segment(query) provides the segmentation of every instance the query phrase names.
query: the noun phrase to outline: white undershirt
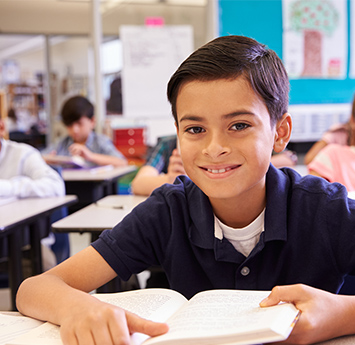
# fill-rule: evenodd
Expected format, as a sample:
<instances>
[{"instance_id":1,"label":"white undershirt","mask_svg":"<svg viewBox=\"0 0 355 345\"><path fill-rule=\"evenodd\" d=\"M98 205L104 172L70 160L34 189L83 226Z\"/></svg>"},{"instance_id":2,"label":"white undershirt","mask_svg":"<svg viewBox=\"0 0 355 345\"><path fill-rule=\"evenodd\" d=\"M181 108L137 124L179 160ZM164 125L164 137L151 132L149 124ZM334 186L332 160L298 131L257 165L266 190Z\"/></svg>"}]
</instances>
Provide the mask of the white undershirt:
<instances>
[{"instance_id":1,"label":"white undershirt","mask_svg":"<svg viewBox=\"0 0 355 345\"><path fill-rule=\"evenodd\" d=\"M264 230L264 220L265 208L256 219L252 223L247 226L243 228L232 228L224 224L215 216L215 237L221 240L225 238L233 245L236 250L242 254L247 257L259 241L260 235Z\"/></svg>"}]
</instances>

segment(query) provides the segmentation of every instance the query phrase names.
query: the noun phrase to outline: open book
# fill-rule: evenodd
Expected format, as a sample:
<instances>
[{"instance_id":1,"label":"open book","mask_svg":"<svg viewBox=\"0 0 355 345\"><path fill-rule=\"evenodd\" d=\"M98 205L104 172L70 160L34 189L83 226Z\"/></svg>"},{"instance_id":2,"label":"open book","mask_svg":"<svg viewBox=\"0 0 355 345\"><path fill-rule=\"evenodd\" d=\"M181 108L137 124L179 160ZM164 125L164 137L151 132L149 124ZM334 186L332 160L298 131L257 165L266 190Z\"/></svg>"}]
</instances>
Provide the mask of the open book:
<instances>
[{"instance_id":1,"label":"open book","mask_svg":"<svg viewBox=\"0 0 355 345\"><path fill-rule=\"evenodd\" d=\"M58 165L63 167L64 168L84 168L88 167L87 163L83 157L79 156L66 156L51 154L44 154L46 155L42 155L43 159L45 160L47 164L52 165Z\"/></svg>"},{"instance_id":2,"label":"open book","mask_svg":"<svg viewBox=\"0 0 355 345\"><path fill-rule=\"evenodd\" d=\"M264 343L283 340L288 337L298 317L298 310L291 304L286 303L271 307L259 308L259 302L270 293L266 291L212 290L199 293L188 301L180 294L172 290L166 289L144 289L132 291L108 294L94 294L98 299L121 307L145 318L169 324L169 330L167 334L152 338L136 333L132 335L131 345L182 345L193 344L204 345L223 344L228 345ZM49 323L45 323L40 326L8 343L10 345L62 345L60 338L59 327Z\"/></svg>"}]
</instances>

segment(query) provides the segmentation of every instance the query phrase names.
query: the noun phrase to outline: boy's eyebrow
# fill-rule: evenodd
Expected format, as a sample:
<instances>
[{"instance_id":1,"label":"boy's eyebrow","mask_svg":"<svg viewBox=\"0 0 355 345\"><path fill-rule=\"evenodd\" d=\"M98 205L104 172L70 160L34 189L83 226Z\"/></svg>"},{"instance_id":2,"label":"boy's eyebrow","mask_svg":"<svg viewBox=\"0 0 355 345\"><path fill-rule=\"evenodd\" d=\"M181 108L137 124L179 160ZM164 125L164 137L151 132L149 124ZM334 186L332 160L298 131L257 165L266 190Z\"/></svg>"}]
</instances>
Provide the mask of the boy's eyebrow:
<instances>
[{"instance_id":1,"label":"boy's eyebrow","mask_svg":"<svg viewBox=\"0 0 355 345\"><path fill-rule=\"evenodd\" d=\"M231 113L226 114L222 116L224 119L228 119L233 118L237 116L244 115L256 115L252 112L247 110L239 110ZM200 116L194 115L183 115L179 121L180 123L184 121L193 121L200 122L205 120L205 118Z\"/></svg>"}]
</instances>

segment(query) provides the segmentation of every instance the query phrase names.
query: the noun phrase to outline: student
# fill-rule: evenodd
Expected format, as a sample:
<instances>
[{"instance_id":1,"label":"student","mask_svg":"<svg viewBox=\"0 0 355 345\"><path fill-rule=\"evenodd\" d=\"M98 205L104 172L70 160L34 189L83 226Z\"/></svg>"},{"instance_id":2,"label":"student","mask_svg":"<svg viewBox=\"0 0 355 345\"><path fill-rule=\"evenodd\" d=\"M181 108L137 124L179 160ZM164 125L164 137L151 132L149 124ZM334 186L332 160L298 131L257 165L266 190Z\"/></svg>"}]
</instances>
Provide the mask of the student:
<instances>
[{"instance_id":1,"label":"student","mask_svg":"<svg viewBox=\"0 0 355 345\"><path fill-rule=\"evenodd\" d=\"M31 146L24 143L19 143L12 141L3 139L5 127L4 121L0 119L0 197L6 197L15 196L19 198L36 197L49 197L65 195L65 188L63 180L58 173L45 163L39 151Z\"/></svg>"},{"instance_id":2,"label":"student","mask_svg":"<svg viewBox=\"0 0 355 345\"><path fill-rule=\"evenodd\" d=\"M331 182L337 182L342 184L346 187L348 191L355 191L355 146L351 146L335 144L330 144L326 146L319 152L308 166L309 173L313 175L322 177Z\"/></svg>"},{"instance_id":3,"label":"student","mask_svg":"<svg viewBox=\"0 0 355 345\"><path fill-rule=\"evenodd\" d=\"M144 166L141 167L131 184L132 192L137 195L150 195L153 191L155 189L166 183L173 183L176 177L180 175L187 175L183 167L182 161L176 145L177 139L176 135L172 135L170 136L166 136L159 139L157 144L153 149Z\"/></svg>"},{"instance_id":4,"label":"student","mask_svg":"<svg viewBox=\"0 0 355 345\"><path fill-rule=\"evenodd\" d=\"M0 197L8 198L9 197L25 198L32 197L48 197L61 196L65 195L65 187L64 182L58 173L45 163L39 151L33 147L24 143L20 143L4 139L5 129L5 122L0 118ZM43 265L45 270L54 266L58 262L54 254L51 249L51 245L53 245L55 240L53 234L51 236L42 240L42 245ZM0 247L1 257L7 254L7 243L0 239ZM61 246L57 251L69 250L69 242L65 249ZM24 239L24 245L28 240Z\"/></svg>"},{"instance_id":5,"label":"student","mask_svg":"<svg viewBox=\"0 0 355 345\"><path fill-rule=\"evenodd\" d=\"M347 191L340 184L331 184L321 178L312 176L301 177L296 171L287 168L277 169L270 164L271 155L284 150L290 138L292 125L291 116L287 113L289 82L284 66L275 53L253 39L233 35L218 38L198 49L184 61L170 79L168 86L168 95L175 121L182 159L187 176L181 176L172 184L166 184L154 191L151 196L111 230L104 231L96 242L46 273L26 280L21 284L17 297L17 307L23 314L61 325L61 334L64 344L129 344L129 333L140 332L154 336L168 331L168 325L148 321L114 306L102 303L87 293L118 275L125 280L153 265L161 265L166 273L171 287L189 298L199 291L211 289L232 289L273 290L262 306L274 305L282 301L291 301L302 313L287 342L307 344L355 332L355 297L336 295L347 273L355 273L355 202L347 198Z\"/></svg>"},{"instance_id":6,"label":"student","mask_svg":"<svg viewBox=\"0 0 355 345\"><path fill-rule=\"evenodd\" d=\"M127 165L127 160L115 147L110 139L106 136L95 133L94 129L95 125L94 108L89 100L81 96L74 96L67 100L62 107L61 114L62 120L68 132L68 136L60 140L57 144L46 149L44 153L54 154L68 156L82 156L91 166L104 165L123 166Z\"/></svg>"},{"instance_id":7,"label":"student","mask_svg":"<svg viewBox=\"0 0 355 345\"><path fill-rule=\"evenodd\" d=\"M157 187L159 187L165 183L173 183L176 177L180 175L186 175L178 149L176 148L177 139L176 135L159 138L157 145L153 149L147 160L146 164L141 167L131 184L133 194L149 196ZM297 161L297 156L294 152L286 150L271 157L271 162L274 166L279 168L287 166L291 167L296 165Z\"/></svg>"},{"instance_id":8,"label":"student","mask_svg":"<svg viewBox=\"0 0 355 345\"><path fill-rule=\"evenodd\" d=\"M315 143L307 153L304 158L304 164L309 165L319 152L325 147L330 144L348 145L355 145L355 96L352 105L351 116L348 122L341 124L336 124L332 126L329 130L325 132L320 140Z\"/></svg>"}]
</instances>

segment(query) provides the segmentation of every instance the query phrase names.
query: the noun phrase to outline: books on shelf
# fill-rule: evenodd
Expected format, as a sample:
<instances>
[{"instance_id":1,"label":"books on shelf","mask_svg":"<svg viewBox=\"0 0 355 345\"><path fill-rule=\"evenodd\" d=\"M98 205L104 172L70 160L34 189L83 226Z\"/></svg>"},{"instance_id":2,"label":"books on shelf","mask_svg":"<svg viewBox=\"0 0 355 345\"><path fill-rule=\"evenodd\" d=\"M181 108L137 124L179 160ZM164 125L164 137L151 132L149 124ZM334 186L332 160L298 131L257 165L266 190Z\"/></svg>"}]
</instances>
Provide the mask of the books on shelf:
<instances>
[{"instance_id":1,"label":"books on shelf","mask_svg":"<svg viewBox=\"0 0 355 345\"><path fill-rule=\"evenodd\" d=\"M108 294L94 294L95 297L101 300L121 307L137 314L142 317L160 322L167 322L169 326L169 332L163 335L151 338L145 335L136 333L131 336L131 345L174 345L195 344L204 345L242 344L246 345L279 341L286 339L292 330L298 317L299 312L293 304L283 303L276 306L264 308L259 307L260 301L268 295L269 291L216 290L205 291L197 294L188 301L185 297L175 291L167 289L144 289L138 290ZM60 337L59 327L47 322L25 334L7 343L11 345L62 345Z\"/></svg>"}]
</instances>

